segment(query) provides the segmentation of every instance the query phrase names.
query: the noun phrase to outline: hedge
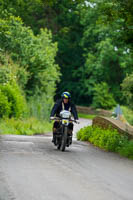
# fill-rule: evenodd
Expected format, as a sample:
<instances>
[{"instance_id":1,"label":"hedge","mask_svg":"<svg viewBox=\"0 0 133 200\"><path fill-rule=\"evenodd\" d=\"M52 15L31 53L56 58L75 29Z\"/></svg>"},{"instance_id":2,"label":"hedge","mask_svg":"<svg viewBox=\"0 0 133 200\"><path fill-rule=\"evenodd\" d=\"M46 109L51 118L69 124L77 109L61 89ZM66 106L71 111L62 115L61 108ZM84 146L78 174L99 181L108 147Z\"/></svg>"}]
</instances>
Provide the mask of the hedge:
<instances>
[{"instance_id":1,"label":"hedge","mask_svg":"<svg viewBox=\"0 0 133 200\"><path fill-rule=\"evenodd\" d=\"M133 159L133 141L128 139L129 138L125 135L120 135L116 129L101 129L100 127L92 126L87 126L89 127L82 128L77 134L77 139L83 141L88 141L95 145L96 146L108 151L115 152L119 153L119 154L127 157Z\"/></svg>"}]
</instances>

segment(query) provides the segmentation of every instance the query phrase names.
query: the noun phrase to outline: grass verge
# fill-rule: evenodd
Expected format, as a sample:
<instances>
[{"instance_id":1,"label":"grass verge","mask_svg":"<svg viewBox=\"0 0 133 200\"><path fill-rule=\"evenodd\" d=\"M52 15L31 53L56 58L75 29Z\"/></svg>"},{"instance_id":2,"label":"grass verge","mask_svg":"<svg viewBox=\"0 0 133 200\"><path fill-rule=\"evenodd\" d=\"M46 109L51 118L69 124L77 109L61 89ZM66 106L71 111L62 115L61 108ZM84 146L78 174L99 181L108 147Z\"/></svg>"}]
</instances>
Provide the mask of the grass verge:
<instances>
[{"instance_id":1,"label":"grass verge","mask_svg":"<svg viewBox=\"0 0 133 200\"><path fill-rule=\"evenodd\" d=\"M133 125L133 110L132 110L125 106L121 106L124 116L130 125Z\"/></svg>"},{"instance_id":2,"label":"grass verge","mask_svg":"<svg viewBox=\"0 0 133 200\"><path fill-rule=\"evenodd\" d=\"M22 135L26 135L43 134L49 132L52 130L52 123L50 123L46 121L41 121L35 118L23 119L18 119L12 118L10 119L1 119L0 122L0 134L9 134Z\"/></svg>"},{"instance_id":3,"label":"grass verge","mask_svg":"<svg viewBox=\"0 0 133 200\"><path fill-rule=\"evenodd\" d=\"M82 128L77 134L77 139L83 141L88 141L94 145L108 151L115 152L116 152L123 156L127 157L131 159L133 159L133 142L132 140L128 140L128 137L124 135L120 135L116 129L112 130L113 129L104 130L106 129L101 129L100 127L88 126L89 127Z\"/></svg>"},{"instance_id":4,"label":"grass verge","mask_svg":"<svg viewBox=\"0 0 133 200\"><path fill-rule=\"evenodd\" d=\"M95 115L91 115L82 113L78 113L79 118L92 119L95 117L97 116Z\"/></svg>"}]
</instances>

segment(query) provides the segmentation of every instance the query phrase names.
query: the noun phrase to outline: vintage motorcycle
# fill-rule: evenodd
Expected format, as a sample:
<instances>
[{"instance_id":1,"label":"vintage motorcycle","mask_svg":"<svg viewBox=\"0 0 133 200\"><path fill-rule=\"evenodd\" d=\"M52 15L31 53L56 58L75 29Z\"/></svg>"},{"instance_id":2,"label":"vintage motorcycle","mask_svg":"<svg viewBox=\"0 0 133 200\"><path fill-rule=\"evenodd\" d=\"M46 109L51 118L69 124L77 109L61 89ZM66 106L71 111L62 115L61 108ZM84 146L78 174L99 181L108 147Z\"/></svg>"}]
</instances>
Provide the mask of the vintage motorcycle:
<instances>
[{"instance_id":1,"label":"vintage motorcycle","mask_svg":"<svg viewBox=\"0 0 133 200\"><path fill-rule=\"evenodd\" d=\"M75 120L71 119L71 112L66 110L64 110L60 112L60 117L55 117L53 120L59 121L59 125L60 124L55 137L55 141L54 144L58 147L56 148L62 151L65 151L65 148L70 146L72 143L72 133L70 133L69 124L73 122L78 123L80 123Z\"/></svg>"}]
</instances>

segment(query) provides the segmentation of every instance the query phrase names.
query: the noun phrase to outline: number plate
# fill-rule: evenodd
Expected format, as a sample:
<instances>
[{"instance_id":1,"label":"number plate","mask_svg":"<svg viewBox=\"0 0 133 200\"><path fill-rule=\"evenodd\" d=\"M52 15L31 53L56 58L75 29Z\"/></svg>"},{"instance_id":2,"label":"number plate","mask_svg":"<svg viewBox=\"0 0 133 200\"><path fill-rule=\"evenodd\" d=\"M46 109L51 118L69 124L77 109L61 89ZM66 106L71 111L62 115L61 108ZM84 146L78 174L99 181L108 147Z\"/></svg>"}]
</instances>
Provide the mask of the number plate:
<instances>
[{"instance_id":1,"label":"number plate","mask_svg":"<svg viewBox=\"0 0 133 200\"><path fill-rule=\"evenodd\" d=\"M67 120L62 120L63 125L64 124L68 124L70 122Z\"/></svg>"}]
</instances>

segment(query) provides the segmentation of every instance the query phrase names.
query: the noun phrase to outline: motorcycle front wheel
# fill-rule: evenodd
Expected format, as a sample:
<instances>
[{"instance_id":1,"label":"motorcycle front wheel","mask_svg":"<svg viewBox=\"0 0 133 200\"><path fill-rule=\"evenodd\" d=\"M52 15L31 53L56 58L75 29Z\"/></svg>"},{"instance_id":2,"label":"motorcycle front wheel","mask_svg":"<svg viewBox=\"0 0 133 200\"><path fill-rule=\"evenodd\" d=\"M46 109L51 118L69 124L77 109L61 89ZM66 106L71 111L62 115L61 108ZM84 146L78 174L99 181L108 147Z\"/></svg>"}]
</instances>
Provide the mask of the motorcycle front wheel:
<instances>
[{"instance_id":1,"label":"motorcycle front wheel","mask_svg":"<svg viewBox=\"0 0 133 200\"><path fill-rule=\"evenodd\" d=\"M58 144L57 147L58 150L60 150L61 146L61 144Z\"/></svg>"},{"instance_id":2,"label":"motorcycle front wheel","mask_svg":"<svg viewBox=\"0 0 133 200\"><path fill-rule=\"evenodd\" d=\"M67 127L64 127L62 138L61 147L60 145L61 151L65 151L66 144L67 140Z\"/></svg>"}]
</instances>

